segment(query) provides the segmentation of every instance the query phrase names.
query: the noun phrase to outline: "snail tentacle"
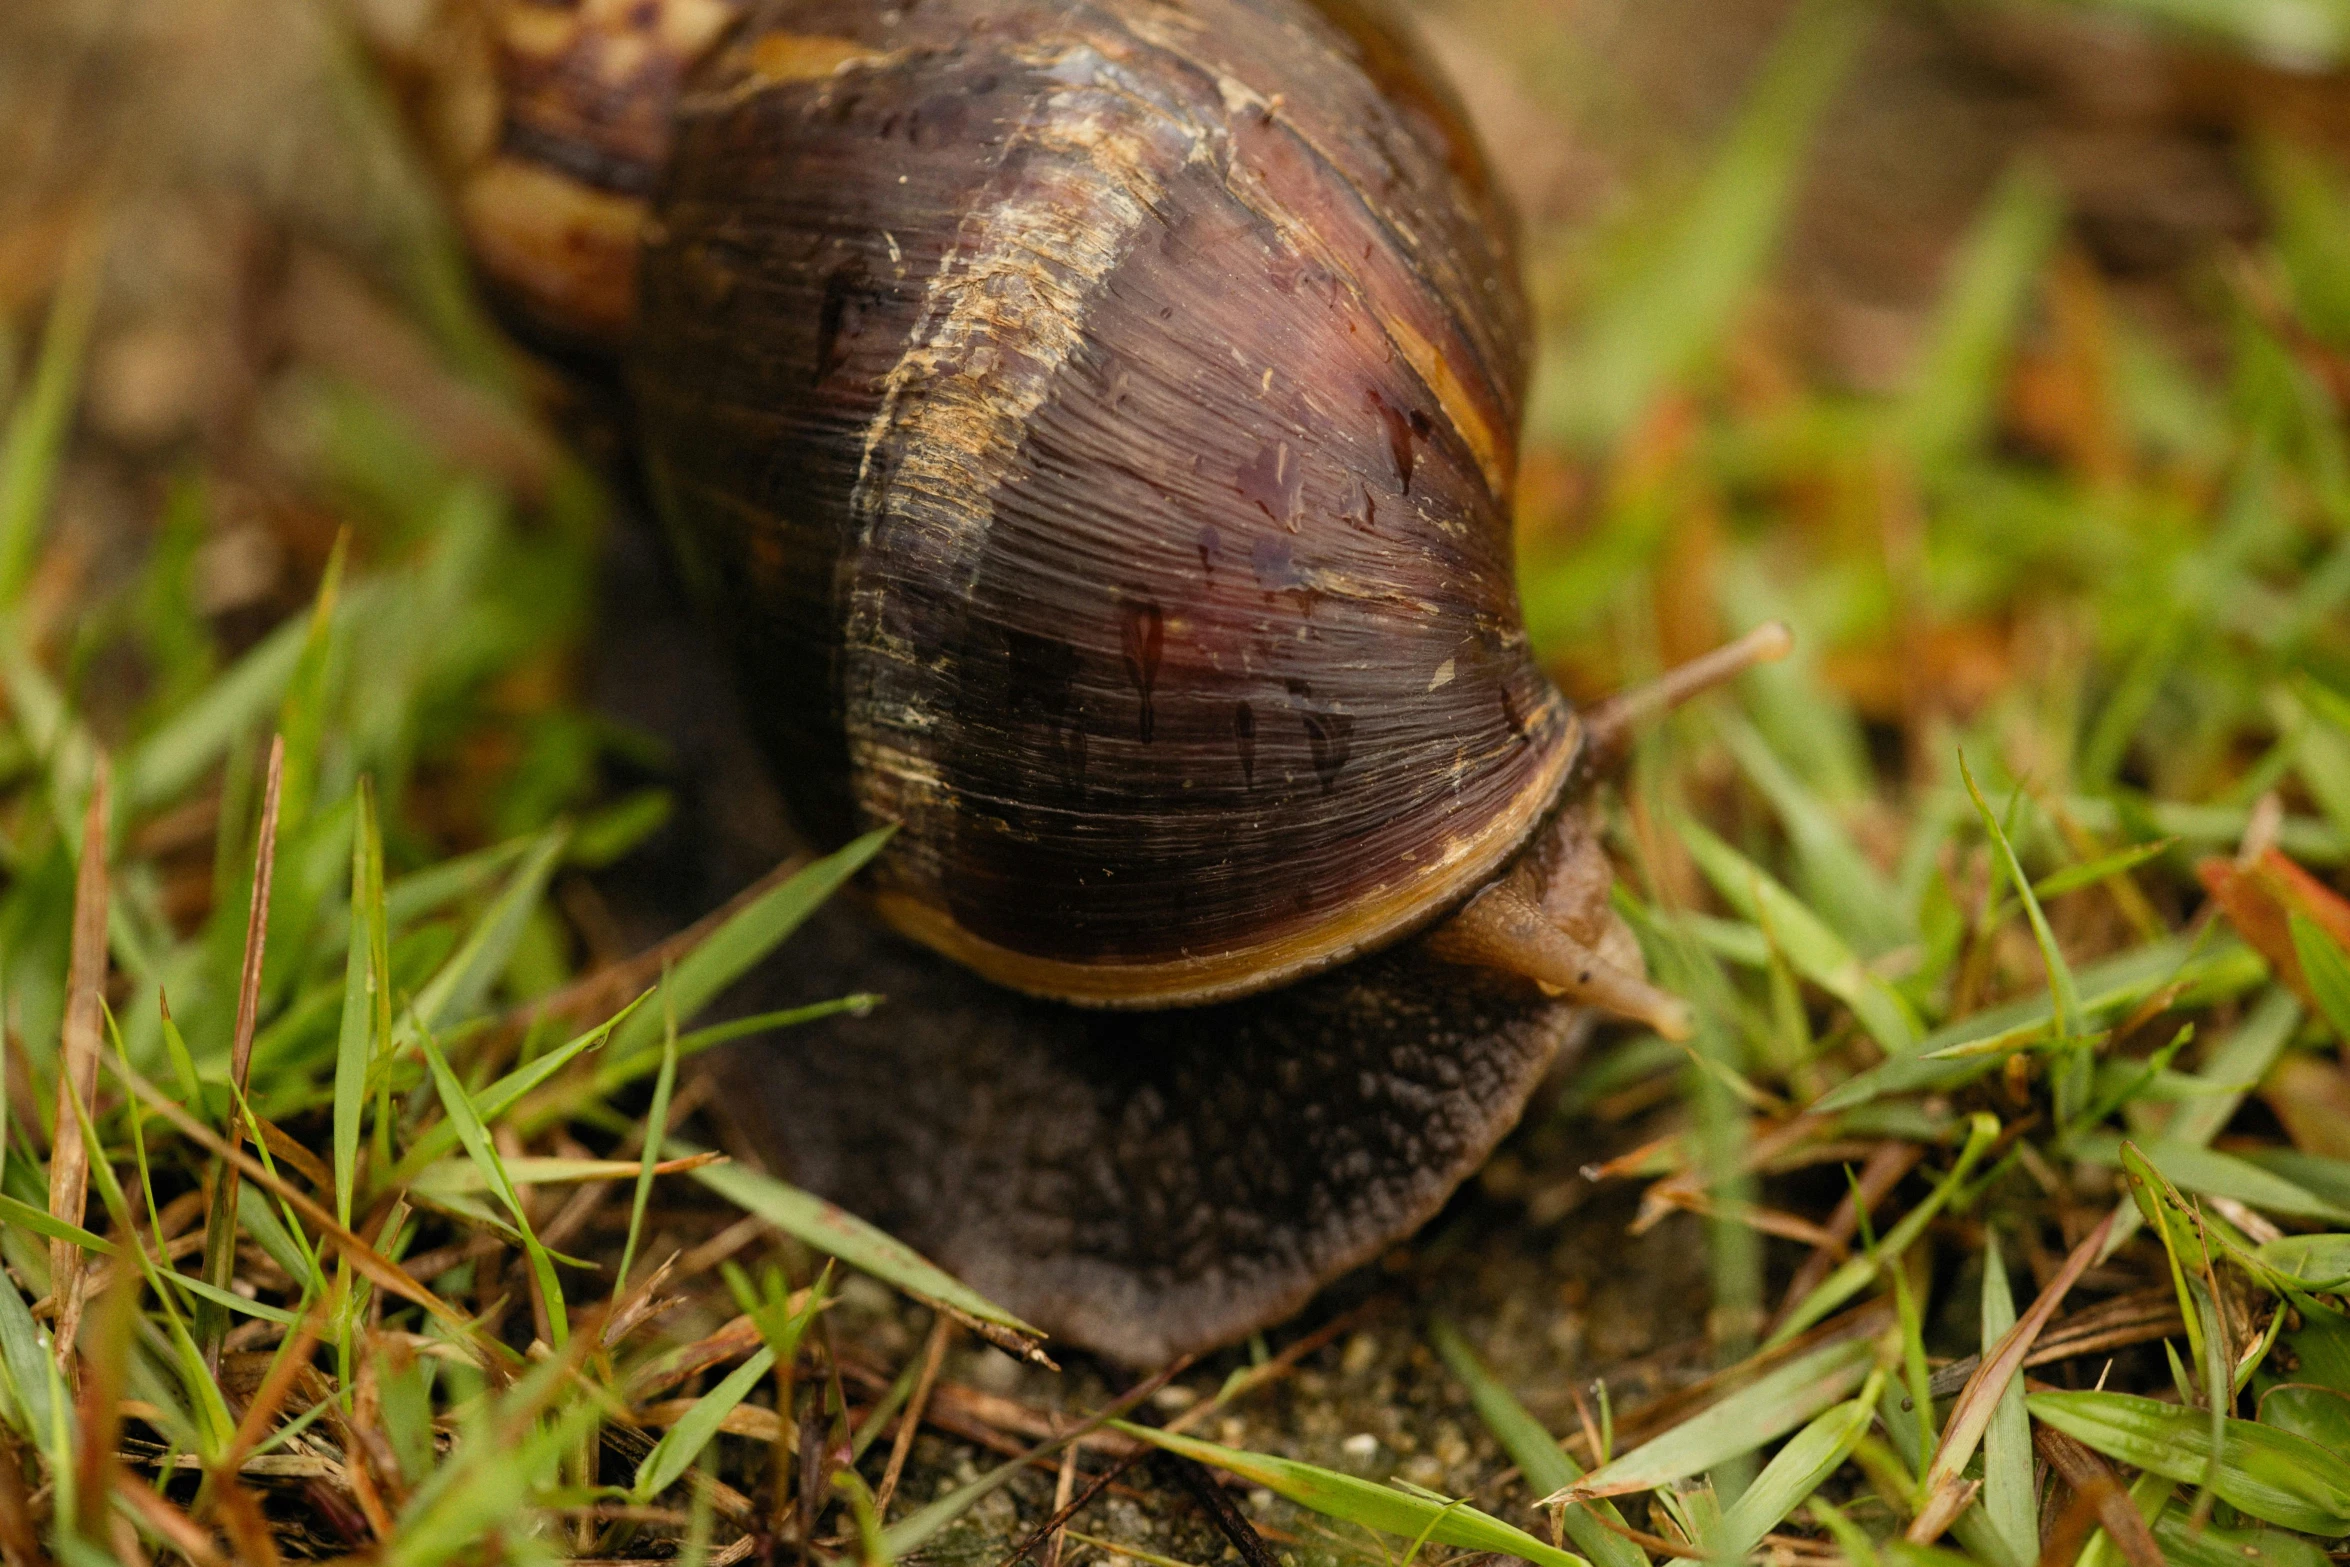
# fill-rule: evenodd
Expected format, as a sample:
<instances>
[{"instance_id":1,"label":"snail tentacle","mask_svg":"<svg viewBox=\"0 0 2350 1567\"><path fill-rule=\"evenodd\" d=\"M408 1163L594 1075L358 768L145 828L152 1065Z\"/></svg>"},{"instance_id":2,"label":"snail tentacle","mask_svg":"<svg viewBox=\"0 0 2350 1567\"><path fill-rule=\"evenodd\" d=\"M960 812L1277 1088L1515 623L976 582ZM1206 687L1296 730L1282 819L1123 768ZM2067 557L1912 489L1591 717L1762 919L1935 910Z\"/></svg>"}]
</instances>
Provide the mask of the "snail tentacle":
<instances>
[{"instance_id":1,"label":"snail tentacle","mask_svg":"<svg viewBox=\"0 0 2350 1567\"><path fill-rule=\"evenodd\" d=\"M1688 1004L1618 966L1547 918L1540 907L1507 881L1489 887L1427 938L1427 951L1444 961L1498 970L1530 979L1564 999L1647 1024L1669 1040L1687 1039L1694 1023Z\"/></svg>"},{"instance_id":2,"label":"snail tentacle","mask_svg":"<svg viewBox=\"0 0 2350 1567\"><path fill-rule=\"evenodd\" d=\"M1761 665L1779 661L1793 650L1793 634L1785 621L1769 621L1733 641L1597 703L1583 713L1586 738L1582 770L1588 775L1607 771L1621 760L1637 727Z\"/></svg>"}]
</instances>

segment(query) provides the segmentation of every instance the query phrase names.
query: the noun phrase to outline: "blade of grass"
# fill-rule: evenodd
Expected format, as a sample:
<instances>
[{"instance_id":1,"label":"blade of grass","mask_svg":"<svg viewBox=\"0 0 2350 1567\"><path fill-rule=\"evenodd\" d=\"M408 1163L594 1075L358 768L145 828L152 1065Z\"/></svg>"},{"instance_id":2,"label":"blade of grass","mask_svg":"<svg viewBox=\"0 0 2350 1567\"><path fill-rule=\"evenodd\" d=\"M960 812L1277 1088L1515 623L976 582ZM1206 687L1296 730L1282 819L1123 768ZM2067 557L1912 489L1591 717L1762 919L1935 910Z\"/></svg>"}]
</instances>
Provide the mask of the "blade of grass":
<instances>
[{"instance_id":1,"label":"blade of grass","mask_svg":"<svg viewBox=\"0 0 2350 1567\"><path fill-rule=\"evenodd\" d=\"M677 1058L681 1062L710 1049L745 1038L843 1014L863 1017L884 1000L878 995L860 993L808 1005L772 1011L698 1029L678 1037ZM590 1082L589 1093L598 1098L608 1097L629 1084L658 1071L665 1054L642 1051L632 1058L607 1060L599 1065Z\"/></svg>"},{"instance_id":2,"label":"blade of grass","mask_svg":"<svg viewBox=\"0 0 2350 1567\"><path fill-rule=\"evenodd\" d=\"M2160 1141L2171 1146L2204 1146L2233 1118L2250 1089L2265 1077L2291 1038L2301 1016L2301 1006L2291 992L2278 985L2262 997L2222 1044L2213 1049L2197 1080L2223 1091L2201 1093L2178 1106L2165 1124Z\"/></svg>"},{"instance_id":3,"label":"blade of grass","mask_svg":"<svg viewBox=\"0 0 2350 1567\"><path fill-rule=\"evenodd\" d=\"M2135 1143L2123 1143L2119 1156L2130 1195L2162 1244L2179 1311L2195 1361L2201 1365L2206 1359L2201 1311L2181 1255L2198 1250L2200 1239L2177 1191ZM2183 1404L2193 1404L2192 1391L2166 1340L2165 1351L2172 1356Z\"/></svg>"},{"instance_id":4,"label":"blade of grass","mask_svg":"<svg viewBox=\"0 0 2350 1567\"><path fill-rule=\"evenodd\" d=\"M1963 1472L2006 1395L2019 1380L2023 1363L2036 1339L2079 1277L2100 1255L2113 1220L2110 1215L2076 1247L2030 1309L2016 1321L1986 1355L1957 1397L1923 1480L1928 1503L1907 1535L1912 1543L1928 1546L1960 1509L1947 1501L1964 1482Z\"/></svg>"},{"instance_id":5,"label":"blade of grass","mask_svg":"<svg viewBox=\"0 0 2350 1567\"><path fill-rule=\"evenodd\" d=\"M2310 710L2303 722L2294 726L2293 737L2297 743L2294 770L2305 788L2337 830L2350 829L2350 702L2305 674L2293 683L2294 695Z\"/></svg>"},{"instance_id":6,"label":"blade of grass","mask_svg":"<svg viewBox=\"0 0 2350 1567\"><path fill-rule=\"evenodd\" d=\"M2020 1367L2001 1380L1996 1402L1983 1435L1983 1490L1981 1505L1991 1525L2017 1562L2035 1561L2039 1550L2039 1509L2028 1415L2024 1405L2024 1382ZM1997 1354L2016 1322L2012 1291L1995 1231L1986 1227L1981 1313L1981 1352L1986 1363Z\"/></svg>"},{"instance_id":7,"label":"blade of grass","mask_svg":"<svg viewBox=\"0 0 2350 1567\"><path fill-rule=\"evenodd\" d=\"M2036 881L2032 890L2037 898L2045 900L2089 887L2125 873L2176 848L2180 840L2175 837L2166 837L2149 842L2136 844L2089 861L2062 869Z\"/></svg>"},{"instance_id":8,"label":"blade of grass","mask_svg":"<svg viewBox=\"0 0 2350 1567\"><path fill-rule=\"evenodd\" d=\"M44 1453L55 1454L49 1444L54 1423L50 1394L55 1367L44 1347L40 1329L13 1281L0 1270L0 1375L5 1375L9 1412L21 1433Z\"/></svg>"},{"instance_id":9,"label":"blade of grass","mask_svg":"<svg viewBox=\"0 0 2350 1567\"><path fill-rule=\"evenodd\" d=\"M2229 1528L2207 1523L2198 1528L2185 1508L2168 1507L2152 1523L2152 1538L2169 1567L2328 1567L2331 1560L2323 1546L2283 1531L2263 1527Z\"/></svg>"},{"instance_id":10,"label":"blade of grass","mask_svg":"<svg viewBox=\"0 0 2350 1567\"><path fill-rule=\"evenodd\" d=\"M541 835L495 900L469 931L464 941L414 999L400 1026L401 1033L435 1034L474 1016L511 958L561 856L569 833L560 825Z\"/></svg>"},{"instance_id":11,"label":"blade of grass","mask_svg":"<svg viewBox=\"0 0 2350 1567\"><path fill-rule=\"evenodd\" d=\"M2340 1224L2350 1222L2350 1209L2316 1194L2296 1182L2247 1159L2206 1148L2155 1139L2131 1145L2115 1134L2099 1134L2074 1140L2068 1151L2081 1160L2110 1167L2125 1166L2124 1148L2134 1145L2148 1162L2169 1181L2184 1190L2206 1196L2222 1197L2265 1212Z\"/></svg>"},{"instance_id":12,"label":"blade of grass","mask_svg":"<svg viewBox=\"0 0 2350 1567\"><path fill-rule=\"evenodd\" d=\"M698 1399L690 1410L665 1432L639 1466L633 1486L633 1495L641 1501L657 1496L675 1483L716 1436L723 1421L771 1370L777 1358L774 1348L763 1345L710 1392Z\"/></svg>"},{"instance_id":13,"label":"blade of grass","mask_svg":"<svg viewBox=\"0 0 2350 1567\"><path fill-rule=\"evenodd\" d=\"M1956 258L1914 380L1897 416L1899 436L1919 467L1930 471L1976 443L1994 408L2018 318L2040 277L2043 261L2061 233L2063 196L2047 172L2028 164L2011 171L1994 192Z\"/></svg>"},{"instance_id":14,"label":"blade of grass","mask_svg":"<svg viewBox=\"0 0 2350 1567\"><path fill-rule=\"evenodd\" d=\"M1435 1500L1292 1459L1234 1449L1155 1428L1114 1420L1111 1427L1134 1439L1228 1472L1323 1515L1408 1539L1421 1536L1467 1550L1496 1552L1545 1567L1590 1567L1586 1561L1456 1500Z\"/></svg>"},{"instance_id":15,"label":"blade of grass","mask_svg":"<svg viewBox=\"0 0 2350 1567\"><path fill-rule=\"evenodd\" d=\"M16 1198L0 1194L0 1220L48 1238L100 1256L111 1256L115 1250L112 1244L78 1224L68 1222Z\"/></svg>"},{"instance_id":16,"label":"blade of grass","mask_svg":"<svg viewBox=\"0 0 2350 1567\"><path fill-rule=\"evenodd\" d=\"M180 1273L173 1278L174 1285L200 1300L216 1306L225 1311L262 1319L283 1325L291 1325L300 1319L296 1312L238 1295L232 1290L219 1289L198 1278Z\"/></svg>"},{"instance_id":17,"label":"blade of grass","mask_svg":"<svg viewBox=\"0 0 2350 1567\"><path fill-rule=\"evenodd\" d=\"M860 1460L878 1438L907 1407L930 1357L927 1347L923 1353L909 1356L886 1390L868 1409L852 1434L850 1460L852 1464ZM926 1342L938 1341L943 1356L944 1339L956 1327L951 1319L942 1315L935 1318Z\"/></svg>"},{"instance_id":18,"label":"blade of grass","mask_svg":"<svg viewBox=\"0 0 2350 1567\"><path fill-rule=\"evenodd\" d=\"M144 1211L152 1216L162 1211L155 1193L152 1164L145 1135L144 1116L136 1101L131 1099L126 1106L133 1154ZM104 1009L104 1018L109 1038L114 1047L116 1059L127 1066L129 1060L127 1046L111 1010Z\"/></svg>"},{"instance_id":19,"label":"blade of grass","mask_svg":"<svg viewBox=\"0 0 2350 1567\"><path fill-rule=\"evenodd\" d=\"M1899 1258L1950 1200L1999 1135L1999 1122L1985 1111L1970 1117L1968 1138L1950 1171L1938 1181L1926 1199L1897 1222L1874 1251L1850 1258L1827 1277L1804 1301L1785 1314L1769 1335L1768 1344L1785 1342L1828 1315L1865 1286L1881 1267Z\"/></svg>"},{"instance_id":20,"label":"blade of grass","mask_svg":"<svg viewBox=\"0 0 2350 1567\"><path fill-rule=\"evenodd\" d=\"M1852 1394L1863 1382L1879 1352L1874 1339L1858 1338L1833 1342L1790 1361L1655 1438L1542 1498L1545 1506L1653 1489L1710 1469L1730 1459L1754 1452Z\"/></svg>"},{"instance_id":21,"label":"blade of grass","mask_svg":"<svg viewBox=\"0 0 2350 1567\"><path fill-rule=\"evenodd\" d=\"M1725 1557L1744 1558L1774 1527L1805 1503L1846 1460L1872 1423L1887 1374L1882 1366L1874 1370L1859 1395L1818 1415L1775 1454L1754 1481L1723 1514L1719 1549Z\"/></svg>"},{"instance_id":22,"label":"blade of grass","mask_svg":"<svg viewBox=\"0 0 2350 1567\"><path fill-rule=\"evenodd\" d=\"M389 930L399 932L457 902L486 892L508 868L523 858L540 841L536 835L519 837L426 867L385 883L385 916ZM318 940L328 949L348 941L347 910L336 908L322 918Z\"/></svg>"},{"instance_id":23,"label":"blade of grass","mask_svg":"<svg viewBox=\"0 0 2350 1567\"><path fill-rule=\"evenodd\" d=\"M677 1018L689 1021L738 978L773 951L808 915L877 854L895 830L886 828L865 835L808 866L737 913L675 964L669 981ZM659 1015L644 1012L631 1019L614 1036L611 1064L621 1063L660 1042L662 1025Z\"/></svg>"},{"instance_id":24,"label":"blade of grass","mask_svg":"<svg viewBox=\"0 0 2350 1567\"><path fill-rule=\"evenodd\" d=\"M1805 871L1804 886L1829 913L1840 934L1858 949L1879 954L1914 936L1889 883L1861 851L1832 812L1780 758L1755 729L1725 709L1713 715L1715 729L1750 782L1768 799L1786 830Z\"/></svg>"},{"instance_id":25,"label":"blade of grass","mask_svg":"<svg viewBox=\"0 0 2350 1567\"><path fill-rule=\"evenodd\" d=\"M2224 1444L2214 1489L2220 1498L2246 1515L2326 1539L2350 1533L2350 1457L2289 1432L2231 1417L2223 1421ZM2187 1485L2201 1484L2215 1451L2205 1413L2119 1392L2053 1392L2029 1395L2026 1402L2032 1417L2108 1456Z\"/></svg>"},{"instance_id":26,"label":"blade of grass","mask_svg":"<svg viewBox=\"0 0 2350 1567\"><path fill-rule=\"evenodd\" d=\"M534 1186L628 1180L632 1182L644 1172L644 1161L528 1156L500 1158L509 1180L517 1189ZM493 1183L470 1156L436 1162L418 1173L409 1187L419 1197L441 1198L469 1195L494 1190ZM685 1173L722 1160L723 1155L708 1153L659 1161L653 1166L656 1176Z\"/></svg>"},{"instance_id":27,"label":"blade of grass","mask_svg":"<svg viewBox=\"0 0 2350 1567\"><path fill-rule=\"evenodd\" d=\"M1963 783L1993 846L1997 860L2021 900L2047 970L2053 1007L2053 1027L2059 1042L2074 1037L2073 1030L2085 1021L2079 988L2005 830L1979 788L1962 750L1957 757ZM2091 1062L2085 1050L2074 1053L2056 1073L2058 1121L2070 1122L2078 1113L2087 1091L2086 1074Z\"/></svg>"},{"instance_id":28,"label":"blade of grass","mask_svg":"<svg viewBox=\"0 0 2350 1567\"><path fill-rule=\"evenodd\" d=\"M1852 1567L1881 1567L1881 1559L1871 1538L1847 1518L1842 1511L1822 1498L1814 1496L1807 1505L1808 1514L1829 1536Z\"/></svg>"},{"instance_id":29,"label":"blade of grass","mask_svg":"<svg viewBox=\"0 0 2350 1567\"><path fill-rule=\"evenodd\" d=\"M509 1110L583 1054L604 1045L610 1034L642 1005L646 997L638 997L612 1017L510 1072L475 1096L476 1109L484 1123L498 1123ZM419 1135L382 1184L396 1186L414 1179L417 1172L449 1153L458 1144L457 1131L453 1122L441 1122ZM525 1132L537 1129L526 1125Z\"/></svg>"},{"instance_id":30,"label":"blade of grass","mask_svg":"<svg viewBox=\"0 0 2350 1567\"><path fill-rule=\"evenodd\" d=\"M661 1065L646 1118L643 1160L633 1194L630 1221L614 1287L615 1294L625 1291L646 1213L666 1131L679 1054L675 1013L665 984L663 991L664 1035Z\"/></svg>"},{"instance_id":31,"label":"blade of grass","mask_svg":"<svg viewBox=\"0 0 2350 1567\"><path fill-rule=\"evenodd\" d=\"M1435 1316L1428 1321L1428 1337L1441 1359L1468 1391L1481 1418L1519 1470L1537 1497L1564 1491L1584 1476L1581 1468L1513 1395L1492 1376L1449 1320ZM1602 1518L1624 1528L1625 1520L1613 1502L1602 1499L1562 1510L1559 1524L1596 1567L1647 1567L1645 1554Z\"/></svg>"},{"instance_id":32,"label":"blade of grass","mask_svg":"<svg viewBox=\"0 0 2350 1567\"><path fill-rule=\"evenodd\" d=\"M560 1352L569 1341L569 1323L560 1284L552 1259L538 1238L522 1200L476 1108L441 1051L434 1034L427 1030L417 1036L445 1113L457 1129L458 1137L512 1218L527 1253L545 1305L553 1346Z\"/></svg>"},{"instance_id":33,"label":"blade of grass","mask_svg":"<svg viewBox=\"0 0 2350 1567\"><path fill-rule=\"evenodd\" d=\"M389 1033L381 1024L389 1008L388 935L384 914L383 853L371 779L360 778L352 846L350 936L347 945L344 997L337 1045L332 1128L332 1156L337 1220L347 1227L351 1221L368 1079L380 1043Z\"/></svg>"},{"instance_id":34,"label":"blade of grass","mask_svg":"<svg viewBox=\"0 0 2350 1567\"><path fill-rule=\"evenodd\" d=\"M1799 972L1847 1004L1890 1056L1905 1056L1918 1049L1918 1022L1906 1002L1863 964L1853 950L1790 891L1689 816L1675 816L1675 830L1689 852L1724 899L1743 916L1761 926Z\"/></svg>"},{"instance_id":35,"label":"blade of grass","mask_svg":"<svg viewBox=\"0 0 2350 1567\"><path fill-rule=\"evenodd\" d=\"M279 703L301 660L307 632L301 620L289 620L254 645L194 700L128 752L122 768L124 800L133 813L142 814L178 799L212 768ZM361 594L356 592L342 596L346 615Z\"/></svg>"},{"instance_id":36,"label":"blade of grass","mask_svg":"<svg viewBox=\"0 0 2350 1567\"><path fill-rule=\"evenodd\" d=\"M1917 1480L1911 1512L1928 1496L1923 1483L1935 1439L1930 1378L1923 1338L1923 1315L1915 1268L1906 1253L1888 1270L1894 1299L1906 1405L1905 1418L1897 1415L1888 1396L1884 1422Z\"/></svg>"},{"instance_id":37,"label":"blade of grass","mask_svg":"<svg viewBox=\"0 0 2350 1567\"><path fill-rule=\"evenodd\" d=\"M2332 935L2297 910L2288 915L2290 937L2311 997L2339 1040L2350 1042L2350 958Z\"/></svg>"},{"instance_id":38,"label":"blade of grass","mask_svg":"<svg viewBox=\"0 0 2350 1567\"><path fill-rule=\"evenodd\" d=\"M1938 1030L1920 1042L1916 1056L1885 1061L1832 1088L1811 1107L1817 1113L1844 1113L1888 1096L1948 1088L1977 1078L2000 1064L1992 1057L2046 1034L2054 1018L2053 996L2042 994L1993 1007ZM2140 1004L2156 992L2178 987L2178 1005L2201 1004L2252 989L2268 981L2269 968L2251 948L2227 939L2205 948L2193 937L2179 937L2138 948L2084 970L2079 977L2086 1024L2093 1025Z\"/></svg>"},{"instance_id":39,"label":"blade of grass","mask_svg":"<svg viewBox=\"0 0 2350 1567\"><path fill-rule=\"evenodd\" d=\"M1044 1335L874 1226L798 1188L738 1164L704 1166L693 1172L694 1179L750 1214L755 1214L806 1244L954 1316L1002 1349L1049 1366L1037 1343ZM699 1151L677 1143L680 1154Z\"/></svg>"},{"instance_id":40,"label":"blade of grass","mask_svg":"<svg viewBox=\"0 0 2350 1567\"><path fill-rule=\"evenodd\" d=\"M4 442L0 442L0 613L13 612L32 564L80 394L84 363L102 281L106 246L104 236L92 227L79 236L54 293L31 386L10 413Z\"/></svg>"},{"instance_id":41,"label":"blade of grass","mask_svg":"<svg viewBox=\"0 0 2350 1567\"><path fill-rule=\"evenodd\" d=\"M337 614L350 535L347 524L337 535L317 589L304 634L303 650L280 706L277 729L287 748L281 811L283 821L290 831L307 822L326 729L331 676L337 652Z\"/></svg>"}]
</instances>

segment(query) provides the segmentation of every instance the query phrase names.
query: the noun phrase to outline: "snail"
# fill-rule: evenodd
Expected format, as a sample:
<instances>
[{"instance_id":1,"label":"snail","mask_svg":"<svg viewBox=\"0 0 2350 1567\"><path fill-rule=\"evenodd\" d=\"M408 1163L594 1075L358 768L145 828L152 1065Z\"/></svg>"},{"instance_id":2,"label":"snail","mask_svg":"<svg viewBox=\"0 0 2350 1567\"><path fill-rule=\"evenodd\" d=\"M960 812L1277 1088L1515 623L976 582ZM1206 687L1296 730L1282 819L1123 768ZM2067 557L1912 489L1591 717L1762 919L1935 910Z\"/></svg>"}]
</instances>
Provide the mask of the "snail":
<instances>
[{"instance_id":1,"label":"snail","mask_svg":"<svg viewBox=\"0 0 2350 1567\"><path fill-rule=\"evenodd\" d=\"M727 0L517 0L488 19L495 112L453 112L461 219L490 286L534 330L621 365L648 482L688 584L729 651L743 711L802 834L819 846L892 825L854 911L827 911L763 982L769 997L869 989L889 997L873 1018L799 1029L736 1060L728 1105L793 1178L875 1220L1061 1338L1137 1363L1241 1337L1425 1221L1507 1130L1553 1058L1594 1009L1685 1035L1686 1008L1653 988L1615 915L1589 792L1635 718L1784 650L1773 626L1613 702L1578 713L1540 670L1519 618L1509 518L1529 330L1508 218L1461 112L1393 25L1348 0Z\"/></svg>"}]
</instances>

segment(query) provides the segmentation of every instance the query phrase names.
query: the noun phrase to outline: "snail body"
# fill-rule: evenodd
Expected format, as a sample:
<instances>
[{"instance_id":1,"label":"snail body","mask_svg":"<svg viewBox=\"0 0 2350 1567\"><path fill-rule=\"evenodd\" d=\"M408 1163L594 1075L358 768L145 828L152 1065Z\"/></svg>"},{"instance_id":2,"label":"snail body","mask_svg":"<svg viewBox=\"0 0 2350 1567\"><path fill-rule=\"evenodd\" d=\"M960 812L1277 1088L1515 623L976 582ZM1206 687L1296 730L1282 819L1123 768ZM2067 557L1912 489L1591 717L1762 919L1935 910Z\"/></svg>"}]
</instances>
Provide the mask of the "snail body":
<instances>
[{"instance_id":1,"label":"snail body","mask_svg":"<svg viewBox=\"0 0 2350 1567\"><path fill-rule=\"evenodd\" d=\"M540 332L613 353L624 366L648 481L690 585L731 654L742 711L803 834L820 845L884 824L897 832L868 877L871 908L953 968L829 910L782 990L878 988L894 998L879 1035L836 1022L744 1060L739 1111L801 1180L882 1221L1044 1325L1135 1360L1230 1339L1422 1222L1506 1130L1587 1003L1680 1028L1607 905L1608 865L1573 790L1624 715L1577 715L1531 657L1519 615L1508 528L1528 329L1507 220L1459 113L1397 35L1346 0L827 0L518 0L499 15L500 128L465 157L459 207L488 280Z\"/></svg>"}]
</instances>

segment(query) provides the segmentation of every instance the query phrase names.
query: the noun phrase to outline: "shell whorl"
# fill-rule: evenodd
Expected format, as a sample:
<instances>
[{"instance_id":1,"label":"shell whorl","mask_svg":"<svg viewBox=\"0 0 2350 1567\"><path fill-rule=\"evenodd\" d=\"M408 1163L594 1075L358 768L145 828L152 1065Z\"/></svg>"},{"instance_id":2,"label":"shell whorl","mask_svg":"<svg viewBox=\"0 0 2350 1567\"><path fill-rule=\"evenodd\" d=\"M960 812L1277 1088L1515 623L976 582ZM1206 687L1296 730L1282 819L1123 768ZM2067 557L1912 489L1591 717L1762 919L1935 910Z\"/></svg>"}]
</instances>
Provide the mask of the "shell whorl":
<instances>
[{"instance_id":1,"label":"shell whorl","mask_svg":"<svg viewBox=\"0 0 2350 1567\"><path fill-rule=\"evenodd\" d=\"M617 353L636 322L636 260L653 192L668 166L676 101L690 72L740 20L749 0L442 0L438 22L395 64L417 87L419 127L451 181L458 217L477 268L501 302L533 332L562 345Z\"/></svg>"},{"instance_id":2,"label":"shell whorl","mask_svg":"<svg viewBox=\"0 0 2350 1567\"><path fill-rule=\"evenodd\" d=\"M1423 926L1495 875L1552 807L1574 756L1576 721L1527 652L1513 586L1507 516L1526 331L1506 233L1455 120L1369 25L1298 0L935 3L887 11L847 0L788 0L759 9L677 100L672 164L646 235L632 367L652 478L697 581L734 637L751 707L802 822L820 837L898 823L876 875L876 904L900 928L1012 987L1095 1004L1187 1004L1277 985Z\"/></svg>"}]
</instances>

